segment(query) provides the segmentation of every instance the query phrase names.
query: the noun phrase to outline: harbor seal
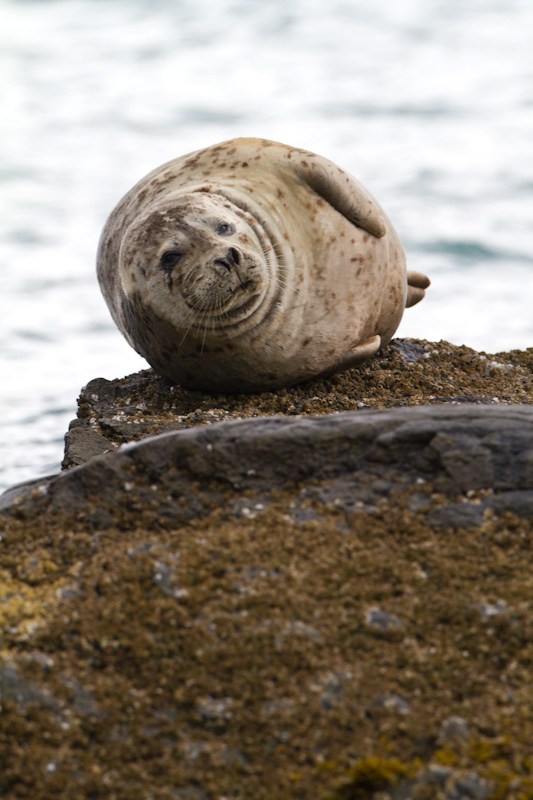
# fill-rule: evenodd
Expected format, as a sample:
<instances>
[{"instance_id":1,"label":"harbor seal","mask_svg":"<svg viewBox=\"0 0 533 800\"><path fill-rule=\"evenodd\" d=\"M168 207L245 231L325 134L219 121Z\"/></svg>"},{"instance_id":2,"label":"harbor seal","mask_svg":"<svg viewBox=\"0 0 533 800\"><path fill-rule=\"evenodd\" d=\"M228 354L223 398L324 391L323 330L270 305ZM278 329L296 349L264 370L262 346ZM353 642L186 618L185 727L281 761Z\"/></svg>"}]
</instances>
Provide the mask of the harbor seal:
<instances>
[{"instance_id":1,"label":"harbor seal","mask_svg":"<svg viewBox=\"0 0 533 800\"><path fill-rule=\"evenodd\" d=\"M156 169L134 186L113 210L103 230L98 249L98 280L115 323L134 349L159 373L189 389L232 392L268 390L339 372L367 358L390 341L406 308L421 300L430 281L422 273L407 272L403 247L388 217L366 189L355 178L325 158L305 150L265 140L245 138L227 141L173 160Z\"/></svg>"}]
</instances>

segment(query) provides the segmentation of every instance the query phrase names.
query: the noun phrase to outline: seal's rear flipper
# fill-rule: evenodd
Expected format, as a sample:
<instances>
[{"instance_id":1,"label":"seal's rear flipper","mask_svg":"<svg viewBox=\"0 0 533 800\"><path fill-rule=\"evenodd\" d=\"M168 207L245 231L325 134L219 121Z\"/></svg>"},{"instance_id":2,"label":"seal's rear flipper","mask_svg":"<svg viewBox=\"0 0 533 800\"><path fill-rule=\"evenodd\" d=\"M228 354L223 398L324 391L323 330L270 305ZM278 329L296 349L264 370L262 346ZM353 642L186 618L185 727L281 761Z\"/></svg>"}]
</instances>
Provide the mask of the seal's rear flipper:
<instances>
[{"instance_id":1,"label":"seal's rear flipper","mask_svg":"<svg viewBox=\"0 0 533 800\"><path fill-rule=\"evenodd\" d=\"M407 276L408 292L407 290L406 308L411 307L423 299L425 295L425 290L430 286L430 280L422 273L414 271L408 271Z\"/></svg>"}]
</instances>

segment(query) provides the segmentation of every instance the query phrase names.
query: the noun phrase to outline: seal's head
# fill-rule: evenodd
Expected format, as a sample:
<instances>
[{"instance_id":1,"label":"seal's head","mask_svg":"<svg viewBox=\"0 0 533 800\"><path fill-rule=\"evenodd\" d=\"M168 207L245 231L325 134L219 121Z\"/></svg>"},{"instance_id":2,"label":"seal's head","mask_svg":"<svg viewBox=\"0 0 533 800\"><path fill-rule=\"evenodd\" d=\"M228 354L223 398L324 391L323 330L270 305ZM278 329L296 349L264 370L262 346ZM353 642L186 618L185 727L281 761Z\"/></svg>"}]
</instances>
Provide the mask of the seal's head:
<instances>
[{"instance_id":1,"label":"seal's head","mask_svg":"<svg viewBox=\"0 0 533 800\"><path fill-rule=\"evenodd\" d=\"M250 221L248 214L220 195L195 192L165 198L165 202L150 206L136 218L125 234L120 251L120 266L123 286L126 296L142 306L152 308L176 329L193 338L195 333L205 335L246 321L260 306L268 289L271 266L261 235Z\"/></svg>"}]
</instances>

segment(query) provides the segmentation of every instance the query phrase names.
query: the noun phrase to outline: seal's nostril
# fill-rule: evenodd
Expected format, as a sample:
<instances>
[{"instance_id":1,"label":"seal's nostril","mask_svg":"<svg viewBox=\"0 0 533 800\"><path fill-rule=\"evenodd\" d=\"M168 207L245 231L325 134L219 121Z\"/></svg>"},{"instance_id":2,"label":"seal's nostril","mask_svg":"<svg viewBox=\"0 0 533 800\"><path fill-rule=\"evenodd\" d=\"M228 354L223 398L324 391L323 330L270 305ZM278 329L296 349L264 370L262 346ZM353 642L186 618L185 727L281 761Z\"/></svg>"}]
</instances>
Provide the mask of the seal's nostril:
<instances>
[{"instance_id":1,"label":"seal's nostril","mask_svg":"<svg viewBox=\"0 0 533 800\"><path fill-rule=\"evenodd\" d=\"M214 263L222 266L229 270L233 267L238 266L240 262L240 255L239 251L235 248L229 248L226 257L224 258L215 259Z\"/></svg>"},{"instance_id":2,"label":"seal's nostril","mask_svg":"<svg viewBox=\"0 0 533 800\"><path fill-rule=\"evenodd\" d=\"M234 264L238 266L240 262L240 255L239 251L235 248L231 247L228 251L228 256L229 260L234 262Z\"/></svg>"}]
</instances>

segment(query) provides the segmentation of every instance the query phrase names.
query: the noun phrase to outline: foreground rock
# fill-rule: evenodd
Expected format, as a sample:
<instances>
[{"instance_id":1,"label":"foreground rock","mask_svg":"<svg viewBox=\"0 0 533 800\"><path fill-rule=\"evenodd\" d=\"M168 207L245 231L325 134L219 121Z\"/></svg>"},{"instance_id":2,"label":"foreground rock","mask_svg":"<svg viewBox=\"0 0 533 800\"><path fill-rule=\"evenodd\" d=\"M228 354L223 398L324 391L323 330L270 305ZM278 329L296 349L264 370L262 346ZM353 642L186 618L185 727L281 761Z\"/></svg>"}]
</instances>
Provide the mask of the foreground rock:
<instances>
[{"instance_id":1,"label":"foreground rock","mask_svg":"<svg viewBox=\"0 0 533 800\"><path fill-rule=\"evenodd\" d=\"M382 375L364 382L365 393L352 397L363 368L309 389L231 400L181 394L148 373L83 391L79 429L104 438L95 449L112 450L119 440L120 409L135 408L125 421L135 428L151 420L156 430L175 422L179 394L182 420L199 423L191 430L171 431L95 457L59 475L7 493L0 519L0 620L2 639L0 738L0 797L47 800L77 797L212 800L228 797L355 800L359 798L525 798L531 794L533 723L530 676L533 647L531 552L533 533L533 410L531 392L530 353L488 358L451 345L446 365L441 344L428 359L434 402L429 399L419 359L401 367L397 359L424 355L427 344L404 343L374 366ZM390 405L409 401L408 383L413 397L432 405L323 415L347 402ZM206 426L219 412L244 416L246 403L252 416L264 405L264 417Z\"/></svg>"}]
</instances>

